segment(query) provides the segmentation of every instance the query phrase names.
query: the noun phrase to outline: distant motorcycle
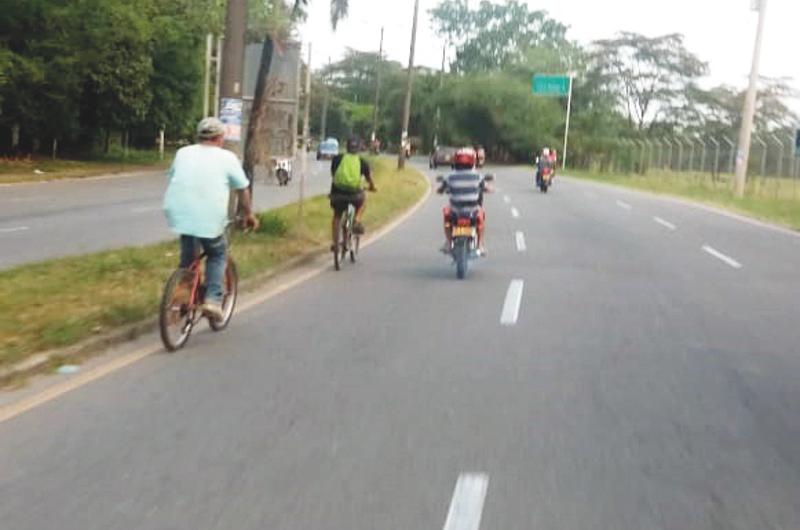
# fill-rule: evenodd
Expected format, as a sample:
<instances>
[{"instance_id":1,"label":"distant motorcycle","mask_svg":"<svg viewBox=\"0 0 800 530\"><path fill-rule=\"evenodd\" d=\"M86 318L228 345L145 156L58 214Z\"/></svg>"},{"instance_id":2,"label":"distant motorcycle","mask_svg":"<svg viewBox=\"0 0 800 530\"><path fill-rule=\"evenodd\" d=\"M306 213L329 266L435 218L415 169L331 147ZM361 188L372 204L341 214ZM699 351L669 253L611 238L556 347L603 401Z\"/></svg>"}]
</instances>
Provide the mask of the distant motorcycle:
<instances>
[{"instance_id":1,"label":"distant motorcycle","mask_svg":"<svg viewBox=\"0 0 800 530\"><path fill-rule=\"evenodd\" d=\"M274 158L272 165L272 173L277 178L279 186L287 186L291 179L292 165L291 160L287 158Z\"/></svg>"},{"instance_id":2,"label":"distant motorcycle","mask_svg":"<svg viewBox=\"0 0 800 530\"><path fill-rule=\"evenodd\" d=\"M539 171L538 184L539 188L542 193L547 193L549 187L552 185L553 169L549 167L544 167Z\"/></svg>"}]
</instances>

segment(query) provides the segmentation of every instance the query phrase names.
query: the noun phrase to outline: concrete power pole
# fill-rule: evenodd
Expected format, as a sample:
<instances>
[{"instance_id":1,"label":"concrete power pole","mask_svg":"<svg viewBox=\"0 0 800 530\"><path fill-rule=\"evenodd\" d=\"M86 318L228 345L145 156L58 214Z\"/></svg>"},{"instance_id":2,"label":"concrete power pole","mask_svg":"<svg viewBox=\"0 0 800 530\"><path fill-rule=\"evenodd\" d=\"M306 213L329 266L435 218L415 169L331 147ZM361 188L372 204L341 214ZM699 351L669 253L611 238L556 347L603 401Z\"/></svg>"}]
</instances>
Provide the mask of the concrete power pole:
<instances>
[{"instance_id":1,"label":"concrete power pole","mask_svg":"<svg viewBox=\"0 0 800 530\"><path fill-rule=\"evenodd\" d=\"M438 147L441 121L441 110L440 105L437 104L435 118L435 122L433 146L434 150ZM446 58L446 45L443 45L442 54L441 68L439 76L439 90L440 96L443 89Z\"/></svg>"},{"instance_id":2,"label":"concrete power pole","mask_svg":"<svg viewBox=\"0 0 800 530\"><path fill-rule=\"evenodd\" d=\"M373 119L371 141L374 143L377 137L377 132L379 113L380 94L381 82L381 75L383 54L384 34L384 29L382 26L381 31L380 44L376 67L376 84L375 99L373 113Z\"/></svg>"},{"instance_id":3,"label":"concrete power pole","mask_svg":"<svg viewBox=\"0 0 800 530\"><path fill-rule=\"evenodd\" d=\"M301 171L299 187L299 214L302 218L303 214L305 188L305 182L308 169L308 155L307 150L310 137L310 116L311 94L311 71L312 49L312 44L309 42L308 59L306 67L305 90L305 102L302 139L301 156Z\"/></svg>"},{"instance_id":4,"label":"concrete power pole","mask_svg":"<svg viewBox=\"0 0 800 530\"><path fill-rule=\"evenodd\" d=\"M327 122L328 112L330 93L330 88L323 78L323 88L324 92L322 112L321 119L320 132L321 136L320 138L323 142L327 137ZM330 74L331 60L329 57L328 62L329 76Z\"/></svg>"},{"instance_id":5,"label":"concrete power pole","mask_svg":"<svg viewBox=\"0 0 800 530\"><path fill-rule=\"evenodd\" d=\"M405 156L404 147L407 140L408 142L408 130L410 119L411 102L413 86L414 63L416 40L419 5L419 0L415 0L413 24L412 27L412 35L410 49L406 92L404 106L400 150L398 158L398 169L404 169L405 165Z\"/></svg>"},{"instance_id":6,"label":"concrete power pole","mask_svg":"<svg viewBox=\"0 0 800 530\"><path fill-rule=\"evenodd\" d=\"M761 50L762 48L766 9L768 0L755 0L754 5L759 12L758 26L748 90L745 99L736 159L735 182L734 192L737 198L742 198L744 195L747 173L750 152L753 123L757 96Z\"/></svg>"}]
</instances>

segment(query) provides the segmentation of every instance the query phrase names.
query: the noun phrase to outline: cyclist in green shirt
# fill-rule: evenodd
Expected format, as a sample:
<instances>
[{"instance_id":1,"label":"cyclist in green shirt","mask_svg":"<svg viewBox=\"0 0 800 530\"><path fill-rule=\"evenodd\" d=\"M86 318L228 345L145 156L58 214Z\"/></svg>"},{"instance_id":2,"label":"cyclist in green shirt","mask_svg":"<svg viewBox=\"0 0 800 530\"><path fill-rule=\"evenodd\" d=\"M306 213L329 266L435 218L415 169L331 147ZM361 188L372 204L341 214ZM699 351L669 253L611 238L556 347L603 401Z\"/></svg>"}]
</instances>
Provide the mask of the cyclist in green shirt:
<instances>
[{"instance_id":1,"label":"cyclist in green shirt","mask_svg":"<svg viewBox=\"0 0 800 530\"><path fill-rule=\"evenodd\" d=\"M377 191L371 174L371 170L368 163L358 155L359 141L355 138L350 138L347 142L347 152L333 158L331 167L332 183L330 195L330 205L334 212L332 223L332 250L335 251L337 240L337 228L341 217L351 203L356 209L356 221L353 229L356 234L364 234L365 230L362 223L362 219L366 204L366 198L363 188L362 177L368 182L370 192Z\"/></svg>"}]
</instances>

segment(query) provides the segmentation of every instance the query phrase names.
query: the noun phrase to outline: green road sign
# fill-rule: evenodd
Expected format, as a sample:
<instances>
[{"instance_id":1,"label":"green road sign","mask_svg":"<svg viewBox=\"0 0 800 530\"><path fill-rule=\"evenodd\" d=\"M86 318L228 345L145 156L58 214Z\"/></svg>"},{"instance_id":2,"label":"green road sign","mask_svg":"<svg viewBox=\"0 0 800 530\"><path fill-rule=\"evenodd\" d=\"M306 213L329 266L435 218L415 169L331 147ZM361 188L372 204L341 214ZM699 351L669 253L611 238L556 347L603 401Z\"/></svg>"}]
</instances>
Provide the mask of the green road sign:
<instances>
[{"instance_id":1,"label":"green road sign","mask_svg":"<svg viewBox=\"0 0 800 530\"><path fill-rule=\"evenodd\" d=\"M542 75L538 74L533 76L532 85L533 95L555 97L565 97L569 95L570 79L568 76L558 75Z\"/></svg>"}]
</instances>

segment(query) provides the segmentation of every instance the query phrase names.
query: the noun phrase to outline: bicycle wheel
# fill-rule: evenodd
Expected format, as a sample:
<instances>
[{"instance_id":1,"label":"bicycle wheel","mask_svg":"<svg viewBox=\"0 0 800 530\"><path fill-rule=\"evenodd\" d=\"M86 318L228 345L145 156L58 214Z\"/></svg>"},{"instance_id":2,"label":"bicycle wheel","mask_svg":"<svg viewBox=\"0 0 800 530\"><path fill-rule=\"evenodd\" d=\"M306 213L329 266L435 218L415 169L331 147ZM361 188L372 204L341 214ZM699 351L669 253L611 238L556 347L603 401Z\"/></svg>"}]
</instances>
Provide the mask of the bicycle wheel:
<instances>
[{"instance_id":1,"label":"bicycle wheel","mask_svg":"<svg viewBox=\"0 0 800 530\"><path fill-rule=\"evenodd\" d=\"M350 217L348 217L342 221L341 235L340 258L340 262L344 261L350 246L350 241L352 230L352 226Z\"/></svg>"},{"instance_id":2,"label":"bicycle wheel","mask_svg":"<svg viewBox=\"0 0 800 530\"><path fill-rule=\"evenodd\" d=\"M183 347L187 342L193 329L195 320L196 304L192 297L192 287L194 276L192 272L186 269L178 269L171 276L166 284L160 305L159 318L160 333L164 346L168 351L173 352Z\"/></svg>"},{"instance_id":3,"label":"bicycle wheel","mask_svg":"<svg viewBox=\"0 0 800 530\"><path fill-rule=\"evenodd\" d=\"M220 320L209 319L209 324L212 330L216 332L224 330L229 324L233 314L238 295L238 272L234 261L228 257L225 274L224 283L225 292L222 305L223 314L223 318Z\"/></svg>"}]
</instances>

